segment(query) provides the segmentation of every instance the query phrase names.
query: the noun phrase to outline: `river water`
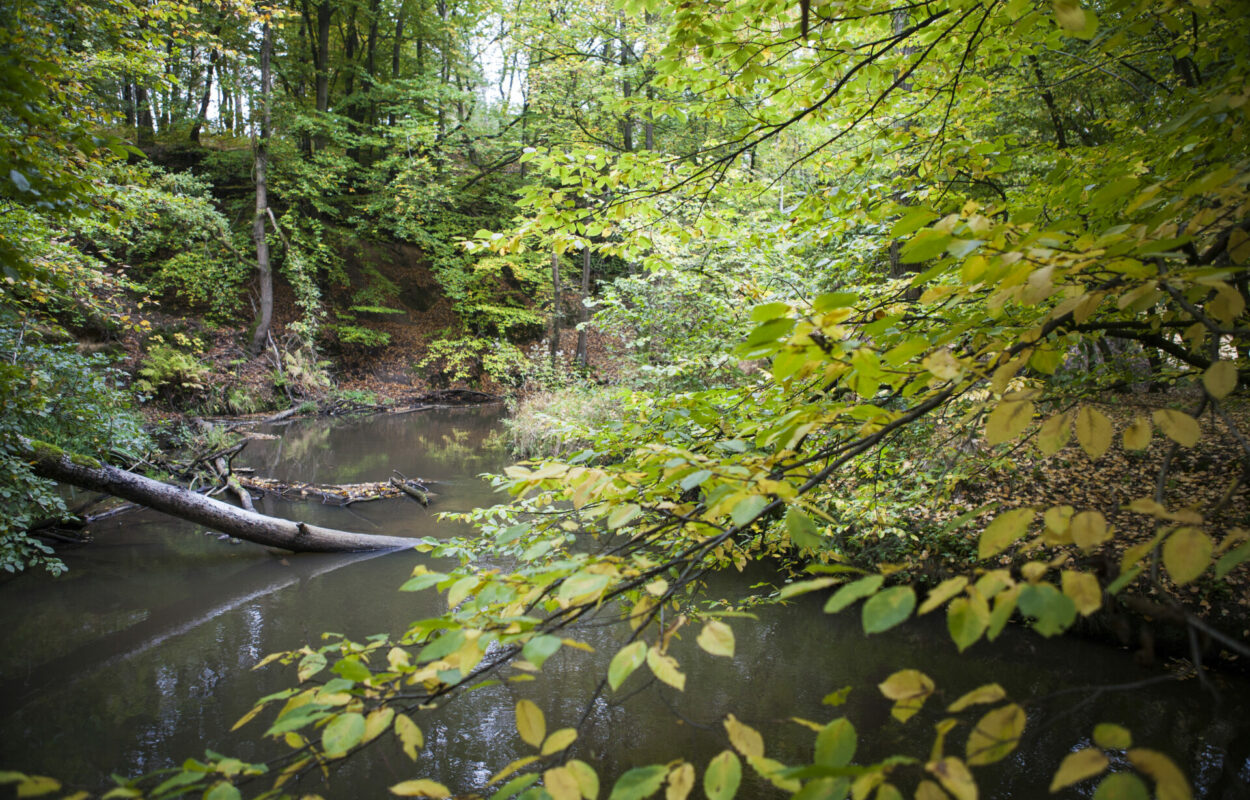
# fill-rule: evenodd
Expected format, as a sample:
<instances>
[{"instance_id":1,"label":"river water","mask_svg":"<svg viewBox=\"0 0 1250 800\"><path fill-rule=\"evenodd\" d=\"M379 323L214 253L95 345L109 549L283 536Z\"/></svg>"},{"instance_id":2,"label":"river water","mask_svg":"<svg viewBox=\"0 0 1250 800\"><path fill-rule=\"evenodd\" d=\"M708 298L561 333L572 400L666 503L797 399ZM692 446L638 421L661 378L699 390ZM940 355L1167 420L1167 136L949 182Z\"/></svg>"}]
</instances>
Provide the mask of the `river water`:
<instances>
[{"instance_id":1,"label":"river water","mask_svg":"<svg viewBox=\"0 0 1250 800\"><path fill-rule=\"evenodd\" d=\"M1168 752L1182 764L1201 798L1250 798L1250 687L1243 679L1217 676L1208 688L1193 680L1141 686L1162 673L1139 666L1127 651L1080 640L1044 643L1030 632L1009 628L995 644L980 643L958 655L936 614L880 635L863 637L854 611L832 616L820 612L820 597L806 596L785 608L756 609L757 620L732 619L738 649L735 659L713 658L696 648L691 630L672 649L689 677L685 693L632 677L619 694L587 703L622 632L617 625L590 628L578 634L597 654L564 648L549 660L536 680L485 687L418 718L427 742L414 765L386 737L335 771L328 785L315 777L296 788L334 798L386 797L386 787L410 778L429 777L463 793L480 790L498 767L533 751L515 734L514 703L527 697L545 711L548 730L575 725L587 715L574 754L597 767L606 784L630 767L687 758L700 770L728 744L721 722L729 712L763 732L770 757L786 763L810 763L813 734L791 718L825 721L846 714L860 731L859 762L900 752L926 759L941 705L984 683L996 681L1029 710L1025 740L1013 756L976 772L984 798L1042 798L1062 755L1087 744L1095 722L1117 722L1133 730L1136 745ZM110 773L130 775L170 766L212 750L259 762L283 752L281 746L260 740L262 721L228 732L256 698L294 684L292 668L250 669L265 654L317 643L322 631L339 631L360 642L373 633L400 633L412 621L446 610L436 592L402 593L395 590L426 557L413 551L386 554L277 556L249 543L233 543L156 513L132 512L96 527L92 544L63 554L70 571L58 579L32 573L0 584L0 768L47 774L87 788L105 787ZM280 439L251 442L238 461L276 479L344 483L385 480L393 471L438 482L430 510L405 498L361 504L346 509L266 498L258 510L351 530L443 538L470 532L433 515L501 501L478 475L507 464L497 407L471 407L340 421L312 420L276 429ZM875 685L897 669L920 666L940 689L927 711L904 725L893 720ZM707 593L731 598L775 576L763 570L717 577ZM741 798L779 794L746 768ZM822 704L822 698L846 686L854 687L839 709ZM950 734L948 753L963 755L966 725ZM1091 796L1092 781L1063 796Z\"/></svg>"}]
</instances>

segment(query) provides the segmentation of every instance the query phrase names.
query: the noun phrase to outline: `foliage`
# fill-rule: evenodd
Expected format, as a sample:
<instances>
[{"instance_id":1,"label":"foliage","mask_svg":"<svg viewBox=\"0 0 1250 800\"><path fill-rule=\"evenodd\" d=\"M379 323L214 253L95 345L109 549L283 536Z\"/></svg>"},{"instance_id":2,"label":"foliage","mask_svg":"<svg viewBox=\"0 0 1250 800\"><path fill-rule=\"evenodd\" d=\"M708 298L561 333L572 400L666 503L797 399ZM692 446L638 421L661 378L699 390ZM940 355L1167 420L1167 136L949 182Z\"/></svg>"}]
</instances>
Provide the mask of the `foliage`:
<instances>
[{"instance_id":1,"label":"foliage","mask_svg":"<svg viewBox=\"0 0 1250 800\"><path fill-rule=\"evenodd\" d=\"M204 389L204 382L210 373L208 367L197 359L195 355L160 341L151 346L137 372L140 377L135 383L135 389L146 395L158 395L166 398L198 392Z\"/></svg>"},{"instance_id":2,"label":"foliage","mask_svg":"<svg viewBox=\"0 0 1250 800\"><path fill-rule=\"evenodd\" d=\"M491 340L475 336L463 336L454 338L439 338L430 343L426 356L414 366L419 371L433 366L441 381L452 383L466 382L475 386L484 378L504 386L517 386L523 381L530 364L523 352L514 345L501 339Z\"/></svg>"},{"instance_id":3,"label":"foliage","mask_svg":"<svg viewBox=\"0 0 1250 800\"><path fill-rule=\"evenodd\" d=\"M869 635L942 610L955 649L997 639L1013 619L1048 638L1126 597L1152 597L1194 642L1201 633L1243 658L1250 648L1177 598L1183 586L1213 597L1250 556L1244 514L1223 499L1201 506L1171 481L1178 453L1199 453L1221 436L1250 464L1247 434L1228 411L1245 385L1250 204L1248 22L1235 6L1216 3L933 2L918 7L871 0L791 7L755 0L673 4L628 2L633 19L604 34L605 7L516 8L518 41L534 48L532 105L547 112L516 159L526 171L513 224L479 232L462 252L449 249L469 218L438 186L424 197L419 182L476 167L477 151L428 152L482 121L466 109L474 71L458 58L481 7L428 33L441 44L439 86L387 87L416 161L385 157L383 171L360 180L371 142L362 120L328 107L328 52L310 66L320 108L289 115L292 154L277 184L293 203L281 217L311 315L320 279L333 273L331 240L357 185L371 187L370 208L389 206L380 189L392 175L403 188L384 224L427 246L470 334L434 343L424 361L456 379L524 379L524 360L514 345L472 334L506 334L532 318L543 258L591 250L650 271L617 281L600 312L654 372L605 425L574 429L586 446L567 460L516 465L494 480L516 503L454 516L478 525L474 538L420 541L419 549L453 566L419 565L402 590L445 592L447 613L359 643L340 635L265 659L294 667L296 686L259 700L241 724L262 716L283 757L258 766L222 757L130 782L130 795L198 791L230 798L252 777L283 793L288 780L340 761L388 734L414 762L424 742L419 711L503 676L538 670L556 650L587 647L578 624L618 620L630 628L589 703L624 690L635 672L679 691L698 676L668 649L678 627L699 625L698 646L712 657L731 657L737 620L699 594L707 575L765 559L792 570L784 586L761 586L757 603L822 593L829 614L854 608ZM1033 730L1023 703L994 685L951 687L930 748L856 764L859 735L849 718L813 722L812 756L787 765L768 756L762 735L731 715L723 720L728 748L702 771L706 795L734 797L746 766L791 796L976 798L982 768L1008 757ZM1119 507L1005 503L949 519L924 518L907 507L938 502L962 472L961 454L1007 465L1026 447L1043 457L1077 458L1095 483L1110 451L1140 453L1156 487ZM1055 767L1055 789L1098 778L1097 796L1189 798L1193 792L1174 761L1104 724ZM503 768L485 789L501 797L595 797L601 779L594 765L570 757L576 730L547 731L542 709L523 698L515 709L518 735L535 753ZM1082 367L1111 346L1142 355L1135 382L1170 387L1172 400L1117 424L1099 404L1126 376ZM637 766L615 779L612 797L688 796L699 776L677 753L669 763ZM901 724L923 713L938 693L921 654L877 687ZM449 795L447 788L420 774L391 788L397 795ZM321 374L310 351L298 350L283 379ZM635 148L631 128L649 119L662 141ZM508 270L532 293L500 304ZM1146 534L1132 541L1110 519L1121 512ZM752 374L710 373L735 361L753 364ZM1239 497L1241 477L1230 475L1226 498ZM964 443L944 451L926 438Z\"/></svg>"},{"instance_id":4,"label":"foliage","mask_svg":"<svg viewBox=\"0 0 1250 800\"><path fill-rule=\"evenodd\" d=\"M70 453L131 461L142 456L149 444L137 415L131 409L125 393L117 387L120 375L102 355L81 355L73 345L49 340L48 328L8 315L0 329L0 403L6 410L0 418L0 534L0 567L10 573L37 566L58 574L65 569L50 547L27 533L32 524L46 518L58 519L66 513L65 502L52 483L36 477L15 446L18 437L59 444Z\"/></svg>"}]
</instances>

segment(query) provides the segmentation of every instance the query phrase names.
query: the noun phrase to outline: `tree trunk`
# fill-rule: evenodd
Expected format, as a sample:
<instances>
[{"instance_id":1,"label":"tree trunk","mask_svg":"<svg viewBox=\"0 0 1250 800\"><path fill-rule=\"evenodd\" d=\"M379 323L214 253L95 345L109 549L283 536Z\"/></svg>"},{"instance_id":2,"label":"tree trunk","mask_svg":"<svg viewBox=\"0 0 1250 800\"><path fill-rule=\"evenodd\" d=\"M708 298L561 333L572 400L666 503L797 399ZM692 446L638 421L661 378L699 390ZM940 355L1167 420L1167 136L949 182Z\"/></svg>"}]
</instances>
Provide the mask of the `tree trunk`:
<instances>
[{"instance_id":1,"label":"tree trunk","mask_svg":"<svg viewBox=\"0 0 1250 800\"><path fill-rule=\"evenodd\" d=\"M251 345L253 354L259 353L268 339L273 310L273 283L266 237L267 190L268 145L270 122L270 100L272 80L270 66L273 34L267 21L263 26L260 59L261 84L260 93L261 118L255 158L256 201L253 234L257 251L258 280L260 285L260 307Z\"/></svg>"},{"instance_id":2,"label":"tree trunk","mask_svg":"<svg viewBox=\"0 0 1250 800\"><path fill-rule=\"evenodd\" d=\"M558 252L553 247L551 255L551 266L553 286L552 311L552 331L550 345L550 356L552 367L556 366L558 353L560 346L560 274L559 269L560 257Z\"/></svg>"},{"instance_id":3,"label":"tree trunk","mask_svg":"<svg viewBox=\"0 0 1250 800\"><path fill-rule=\"evenodd\" d=\"M139 147L152 144L154 139L153 115L147 88L137 82L134 87L137 109L136 142Z\"/></svg>"},{"instance_id":4,"label":"tree trunk","mask_svg":"<svg viewBox=\"0 0 1250 800\"><path fill-rule=\"evenodd\" d=\"M591 249L588 242L583 251L583 262L582 266L578 333L575 359L584 367L588 367L588 335L586 325L589 320L589 309L586 305L586 301L589 297L591 262Z\"/></svg>"},{"instance_id":5,"label":"tree trunk","mask_svg":"<svg viewBox=\"0 0 1250 800\"><path fill-rule=\"evenodd\" d=\"M197 116L190 132L190 142L200 144L200 132L207 118L207 114L210 103L213 84L213 75L219 56L219 52L216 48L211 51L205 77L205 83Z\"/></svg>"},{"instance_id":6,"label":"tree trunk","mask_svg":"<svg viewBox=\"0 0 1250 800\"><path fill-rule=\"evenodd\" d=\"M622 76L622 96L625 102L625 116L621 123L623 149L627 152L633 152L633 118L630 103L633 93L633 87L628 73L630 48L627 39L626 20L622 14L619 21L620 37L620 56L619 60Z\"/></svg>"},{"instance_id":7,"label":"tree trunk","mask_svg":"<svg viewBox=\"0 0 1250 800\"><path fill-rule=\"evenodd\" d=\"M18 447L22 457L32 463L35 474L45 478L74 485L87 490L104 492L171 515L258 544L299 552L345 552L410 547L413 543L411 539L348 532L295 522L246 511L229 504L107 465L78 463L62 451L38 446L26 439L18 439Z\"/></svg>"}]
</instances>

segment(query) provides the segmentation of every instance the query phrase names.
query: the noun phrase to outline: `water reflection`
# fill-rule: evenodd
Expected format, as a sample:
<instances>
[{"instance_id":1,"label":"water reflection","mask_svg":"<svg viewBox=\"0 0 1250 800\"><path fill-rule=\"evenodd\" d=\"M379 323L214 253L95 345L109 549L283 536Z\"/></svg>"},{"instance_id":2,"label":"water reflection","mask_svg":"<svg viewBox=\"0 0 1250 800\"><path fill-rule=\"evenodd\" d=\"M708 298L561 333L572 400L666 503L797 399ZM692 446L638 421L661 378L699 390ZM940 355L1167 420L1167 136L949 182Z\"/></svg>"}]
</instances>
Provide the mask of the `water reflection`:
<instances>
[{"instance_id":1,"label":"water reflection","mask_svg":"<svg viewBox=\"0 0 1250 800\"><path fill-rule=\"evenodd\" d=\"M1122 692L1067 692L1074 686L1129 684L1152 677L1123 653L1080 641L1039 647L1033 634L1009 629L995 645L979 643L960 656L944 631L944 620L927 618L886 635L864 638L855 614L821 614L817 597L787 607L760 609L758 621L735 619L736 659L711 657L694 646L696 630L684 629L672 649L690 678L685 693L646 681L644 667L616 693L590 699L623 632L619 626L586 625L576 635L596 648L595 655L564 647L548 660L539 679L484 687L419 718L428 743L414 765L388 738L345 764L327 788L314 779L300 789L337 798L380 797L398 780L429 776L463 792L479 789L500 766L532 751L515 734L513 707L523 697L539 704L551 730L586 722L575 751L608 778L634 766L688 757L701 769L727 744L721 721L730 711L765 735L771 757L789 763L811 760L812 734L790 717L825 721L845 713L861 732L860 761L904 751L925 758L943 707L971 687L997 680L1015 700L1028 701L1029 736L1014 756L980 772L984 797L1046 798L1049 775L1064 753L1081 745L1095 722L1114 721L1134 729L1137 744L1175 754L1206 797L1250 797L1249 690L1230 682L1214 704L1195 681ZM359 640L375 632L400 633L410 620L442 613L443 600L432 592L409 594L394 591L425 558L418 554L277 556L248 544L234 546L158 514L131 514L96 531L96 543L66 555L72 571L59 581L32 574L0 585L0 624L7 646L0 651L0 767L52 774L89 786L104 786L108 772L135 773L169 766L209 748L258 761L282 751L256 738L265 728L261 722L228 733L256 698L290 685L293 670L249 668L264 654L317 642L322 631L339 631ZM458 409L330 424L319 421L286 426L280 440L251 443L240 461L278 479L328 483L384 480L394 471L439 482L433 510L462 510L498 500L476 474L503 466L495 409ZM265 510L338 527L420 536L458 534L406 497L342 509L270 498ZM940 688L923 713L904 726L894 721L874 686L893 671L922 662ZM760 571L717 577L708 594L732 596L770 575ZM747 769L740 797L768 796L776 792ZM855 686L841 709L821 704L827 693ZM951 734L951 752L961 752L967 729Z\"/></svg>"}]
</instances>

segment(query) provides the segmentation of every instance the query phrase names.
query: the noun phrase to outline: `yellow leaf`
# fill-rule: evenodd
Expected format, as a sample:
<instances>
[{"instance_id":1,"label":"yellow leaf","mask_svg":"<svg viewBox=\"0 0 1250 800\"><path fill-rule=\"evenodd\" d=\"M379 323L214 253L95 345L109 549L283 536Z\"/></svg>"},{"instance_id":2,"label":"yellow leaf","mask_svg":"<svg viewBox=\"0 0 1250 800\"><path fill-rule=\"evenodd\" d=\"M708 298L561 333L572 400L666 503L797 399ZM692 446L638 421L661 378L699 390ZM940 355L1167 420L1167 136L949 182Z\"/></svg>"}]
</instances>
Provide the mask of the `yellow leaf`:
<instances>
[{"instance_id":1,"label":"yellow leaf","mask_svg":"<svg viewBox=\"0 0 1250 800\"><path fill-rule=\"evenodd\" d=\"M989 417L985 427L987 441L991 446L1014 440L1027 428L1032 419L1034 411L1034 404L1027 400L1013 402L1004 400L999 403Z\"/></svg>"},{"instance_id":2,"label":"yellow leaf","mask_svg":"<svg viewBox=\"0 0 1250 800\"><path fill-rule=\"evenodd\" d=\"M732 629L726 624L718 620L712 620L705 624L696 641L701 648L712 655L732 658L735 650L735 641Z\"/></svg>"},{"instance_id":3,"label":"yellow leaf","mask_svg":"<svg viewBox=\"0 0 1250 800\"><path fill-rule=\"evenodd\" d=\"M922 366L941 380L948 380L959 377L963 371L963 367L948 349L943 348L938 350L922 359Z\"/></svg>"},{"instance_id":4,"label":"yellow leaf","mask_svg":"<svg viewBox=\"0 0 1250 800\"><path fill-rule=\"evenodd\" d=\"M1112 435L1112 425L1110 419L1100 411L1089 406L1083 406L1078 412L1076 418L1076 433L1078 441L1083 449L1091 459L1096 459L1106 452L1111 443Z\"/></svg>"},{"instance_id":5,"label":"yellow leaf","mask_svg":"<svg viewBox=\"0 0 1250 800\"><path fill-rule=\"evenodd\" d=\"M966 587L968 580L965 576L957 576L943 581L929 593L925 600L918 609L917 614L922 615L932 611L960 592Z\"/></svg>"},{"instance_id":6,"label":"yellow leaf","mask_svg":"<svg viewBox=\"0 0 1250 800\"><path fill-rule=\"evenodd\" d=\"M1051 793L1085 779L1101 774L1108 766L1108 760L1101 750L1094 748L1086 748L1067 755L1061 763L1053 778L1049 788Z\"/></svg>"},{"instance_id":7,"label":"yellow leaf","mask_svg":"<svg viewBox=\"0 0 1250 800\"><path fill-rule=\"evenodd\" d=\"M1231 361L1218 361L1210 366L1203 374L1202 381L1205 389L1214 398L1221 399L1231 393L1236 387L1238 379L1237 367Z\"/></svg>"},{"instance_id":8,"label":"yellow leaf","mask_svg":"<svg viewBox=\"0 0 1250 800\"><path fill-rule=\"evenodd\" d=\"M1170 409L1163 409L1154 411L1152 416L1155 423L1163 432L1167 436L1183 446L1188 447L1194 446L1200 438L1201 434L1199 426L1196 420L1186 413Z\"/></svg>"},{"instance_id":9,"label":"yellow leaf","mask_svg":"<svg viewBox=\"0 0 1250 800\"><path fill-rule=\"evenodd\" d=\"M1101 723L1095 726L1093 733L1093 739L1099 747L1107 749L1126 749L1132 746L1131 733L1124 727L1111 723Z\"/></svg>"},{"instance_id":10,"label":"yellow leaf","mask_svg":"<svg viewBox=\"0 0 1250 800\"><path fill-rule=\"evenodd\" d=\"M1014 703L989 711L979 720L969 736L966 747L967 764L980 766L996 762L1004 758L1015 750L1026 723L1026 714L1022 707Z\"/></svg>"},{"instance_id":11,"label":"yellow leaf","mask_svg":"<svg viewBox=\"0 0 1250 800\"><path fill-rule=\"evenodd\" d=\"M654 675L663 682L683 692L686 677L678 668L678 663L675 658L661 653L657 647L653 646L647 651L646 662Z\"/></svg>"},{"instance_id":12,"label":"yellow leaf","mask_svg":"<svg viewBox=\"0 0 1250 800\"><path fill-rule=\"evenodd\" d=\"M905 722L918 712L935 689L935 684L926 674L913 669L906 669L894 673L877 687L886 698L896 701L890 714L901 722Z\"/></svg>"},{"instance_id":13,"label":"yellow leaf","mask_svg":"<svg viewBox=\"0 0 1250 800\"><path fill-rule=\"evenodd\" d=\"M1155 795L1156 800L1192 800L1192 791L1182 772L1168 756L1153 750L1139 748L1128 750L1126 755L1132 764L1155 781L1156 786Z\"/></svg>"},{"instance_id":14,"label":"yellow leaf","mask_svg":"<svg viewBox=\"0 0 1250 800\"><path fill-rule=\"evenodd\" d=\"M407 716L401 713L395 715L393 727L402 744L403 751L410 759L415 761L418 750L422 748L424 743L423 735L419 727Z\"/></svg>"},{"instance_id":15,"label":"yellow leaf","mask_svg":"<svg viewBox=\"0 0 1250 800\"><path fill-rule=\"evenodd\" d=\"M400 796L444 798L450 796L450 791L443 785L428 779L416 779L402 782L390 787L389 792Z\"/></svg>"},{"instance_id":16,"label":"yellow leaf","mask_svg":"<svg viewBox=\"0 0 1250 800\"><path fill-rule=\"evenodd\" d=\"M1164 543L1162 550L1163 563L1173 581L1179 584L1185 584L1193 580L1203 573L1210 562L1214 548L1212 540L1200 530L1190 527L1182 527L1172 533Z\"/></svg>"},{"instance_id":17,"label":"yellow leaf","mask_svg":"<svg viewBox=\"0 0 1250 800\"><path fill-rule=\"evenodd\" d=\"M1124 449L1137 451L1146 449L1149 445L1152 432L1152 427L1149 420L1144 417L1136 417L1124 431L1122 436Z\"/></svg>"},{"instance_id":18,"label":"yellow leaf","mask_svg":"<svg viewBox=\"0 0 1250 800\"><path fill-rule=\"evenodd\" d=\"M763 757L765 752L763 739L757 731L737 720L733 714L729 714L724 723L732 746L746 757Z\"/></svg>"},{"instance_id":19,"label":"yellow leaf","mask_svg":"<svg viewBox=\"0 0 1250 800\"><path fill-rule=\"evenodd\" d=\"M253 708L237 721L231 729L232 732L238 729L254 718L264 709L264 705L258 705Z\"/></svg>"},{"instance_id":20,"label":"yellow leaf","mask_svg":"<svg viewBox=\"0 0 1250 800\"><path fill-rule=\"evenodd\" d=\"M952 713L957 713L972 705L993 703L1006 698L1006 691L997 683L983 685L965 694L949 706L947 710Z\"/></svg>"},{"instance_id":21,"label":"yellow leaf","mask_svg":"<svg viewBox=\"0 0 1250 800\"><path fill-rule=\"evenodd\" d=\"M596 800L599 792L599 781L595 770L588 763L575 759L570 761L565 765L573 774L577 781L578 786L582 796L586 800Z\"/></svg>"},{"instance_id":22,"label":"yellow leaf","mask_svg":"<svg viewBox=\"0 0 1250 800\"><path fill-rule=\"evenodd\" d=\"M1101 587L1094 575L1083 572L1065 569L1062 573L1062 593L1072 599L1078 612L1083 616L1088 616L1101 607Z\"/></svg>"},{"instance_id":23,"label":"yellow leaf","mask_svg":"<svg viewBox=\"0 0 1250 800\"><path fill-rule=\"evenodd\" d=\"M1227 284L1221 282L1216 288L1216 297L1206 304L1206 311L1218 321L1231 324L1245 311L1245 301L1238 290Z\"/></svg>"},{"instance_id":24,"label":"yellow leaf","mask_svg":"<svg viewBox=\"0 0 1250 800\"><path fill-rule=\"evenodd\" d=\"M1071 435L1071 417L1069 413L1060 413L1052 416L1043 423L1038 432L1036 442L1040 452L1046 456L1054 455L1066 445Z\"/></svg>"},{"instance_id":25,"label":"yellow leaf","mask_svg":"<svg viewBox=\"0 0 1250 800\"><path fill-rule=\"evenodd\" d=\"M1070 526L1070 530L1073 542L1085 552L1089 552L1110 538L1105 518L1099 511L1085 511L1075 515L1072 519Z\"/></svg>"},{"instance_id":26,"label":"yellow leaf","mask_svg":"<svg viewBox=\"0 0 1250 800\"><path fill-rule=\"evenodd\" d=\"M1070 0L1054 0L1053 5L1056 21L1063 30L1076 32L1083 30L1086 24L1085 15L1079 4Z\"/></svg>"},{"instance_id":27,"label":"yellow leaf","mask_svg":"<svg viewBox=\"0 0 1250 800\"><path fill-rule=\"evenodd\" d=\"M981 534L978 545L978 558L984 560L1000 553L1025 534L1036 513L1033 508L1020 508L1005 512L994 519Z\"/></svg>"},{"instance_id":28,"label":"yellow leaf","mask_svg":"<svg viewBox=\"0 0 1250 800\"><path fill-rule=\"evenodd\" d=\"M685 800L693 789L695 782L695 769L690 763L683 763L668 774L668 784L665 795L665 800Z\"/></svg>"},{"instance_id":29,"label":"yellow leaf","mask_svg":"<svg viewBox=\"0 0 1250 800\"><path fill-rule=\"evenodd\" d=\"M925 769L937 778L941 785L958 800L978 800L978 791L975 781L967 767L960 759L953 757L948 757L926 764Z\"/></svg>"},{"instance_id":30,"label":"yellow leaf","mask_svg":"<svg viewBox=\"0 0 1250 800\"><path fill-rule=\"evenodd\" d=\"M547 770L543 774L543 783L544 787L554 800L580 800L581 794L575 774L566 766L562 766Z\"/></svg>"},{"instance_id":31,"label":"yellow leaf","mask_svg":"<svg viewBox=\"0 0 1250 800\"><path fill-rule=\"evenodd\" d=\"M377 708L365 717L365 730L362 741L367 742L374 739L390 727L395 714L394 708Z\"/></svg>"},{"instance_id":32,"label":"yellow leaf","mask_svg":"<svg viewBox=\"0 0 1250 800\"><path fill-rule=\"evenodd\" d=\"M572 728L563 728L552 733L543 743L540 751L542 756L546 756L563 750L573 743L578 737L577 731Z\"/></svg>"},{"instance_id":33,"label":"yellow leaf","mask_svg":"<svg viewBox=\"0 0 1250 800\"><path fill-rule=\"evenodd\" d=\"M935 783L929 780L923 780L918 785L914 796L915 800L949 800L949 796Z\"/></svg>"},{"instance_id":34,"label":"yellow leaf","mask_svg":"<svg viewBox=\"0 0 1250 800\"><path fill-rule=\"evenodd\" d=\"M16 794L18 798L36 797L54 792L61 788L61 783L55 779L47 776L29 775L17 785Z\"/></svg>"},{"instance_id":35,"label":"yellow leaf","mask_svg":"<svg viewBox=\"0 0 1250 800\"><path fill-rule=\"evenodd\" d=\"M540 747L545 737L546 728L544 715L540 708L534 703L526 699L522 699L516 703L516 727L523 741L535 747Z\"/></svg>"},{"instance_id":36,"label":"yellow leaf","mask_svg":"<svg viewBox=\"0 0 1250 800\"><path fill-rule=\"evenodd\" d=\"M1250 234L1239 228L1233 230L1229 237L1228 246L1228 251L1234 263L1240 265L1245 264L1250 257Z\"/></svg>"},{"instance_id":37,"label":"yellow leaf","mask_svg":"<svg viewBox=\"0 0 1250 800\"><path fill-rule=\"evenodd\" d=\"M539 756L527 756L511 762L489 779L488 785L493 784L505 778L526 766L539 760Z\"/></svg>"}]
</instances>

